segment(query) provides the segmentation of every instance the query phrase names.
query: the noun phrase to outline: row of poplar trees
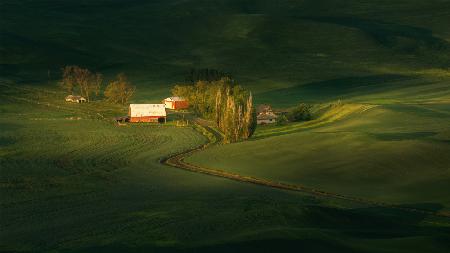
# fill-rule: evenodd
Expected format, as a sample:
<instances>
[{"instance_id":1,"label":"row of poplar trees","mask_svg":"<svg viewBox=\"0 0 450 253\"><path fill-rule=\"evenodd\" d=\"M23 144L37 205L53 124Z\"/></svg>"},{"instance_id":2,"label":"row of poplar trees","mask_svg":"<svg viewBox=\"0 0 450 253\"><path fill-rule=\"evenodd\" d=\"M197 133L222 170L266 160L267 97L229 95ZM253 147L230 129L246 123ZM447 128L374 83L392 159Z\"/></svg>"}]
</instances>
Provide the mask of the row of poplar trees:
<instances>
[{"instance_id":1,"label":"row of poplar trees","mask_svg":"<svg viewBox=\"0 0 450 253\"><path fill-rule=\"evenodd\" d=\"M190 105L194 112L205 118L213 120L218 128L223 134L225 143L235 142L247 139L252 136L256 128L256 113L253 104L252 94L241 86L236 84L229 78L223 78L216 81L198 81L192 85L176 85L172 90L173 96L180 96L185 98L189 101Z\"/></svg>"}]
</instances>

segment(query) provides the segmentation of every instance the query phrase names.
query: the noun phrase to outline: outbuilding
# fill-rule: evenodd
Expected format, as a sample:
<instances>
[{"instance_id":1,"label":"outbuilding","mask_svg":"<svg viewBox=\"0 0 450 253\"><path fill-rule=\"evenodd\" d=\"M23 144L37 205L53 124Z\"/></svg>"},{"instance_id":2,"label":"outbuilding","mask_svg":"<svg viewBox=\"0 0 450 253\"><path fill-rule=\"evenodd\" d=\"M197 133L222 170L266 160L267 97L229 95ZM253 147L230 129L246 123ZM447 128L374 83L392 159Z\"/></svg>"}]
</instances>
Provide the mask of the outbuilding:
<instances>
[{"instance_id":1,"label":"outbuilding","mask_svg":"<svg viewBox=\"0 0 450 253\"><path fill-rule=\"evenodd\" d=\"M257 124L260 125L276 123L277 121L278 116L272 113L268 113L270 114L263 114L257 115Z\"/></svg>"},{"instance_id":2,"label":"outbuilding","mask_svg":"<svg viewBox=\"0 0 450 253\"><path fill-rule=\"evenodd\" d=\"M165 105L163 104L130 104L129 109L129 122L150 122L165 123L166 121L167 114L166 113Z\"/></svg>"},{"instance_id":3,"label":"outbuilding","mask_svg":"<svg viewBox=\"0 0 450 253\"><path fill-rule=\"evenodd\" d=\"M85 97L74 95L68 95L65 99L66 102L83 103L88 101L84 98Z\"/></svg>"},{"instance_id":4,"label":"outbuilding","mask_svg":"<svg viewBox=\"0 0 450 253\"><path fill-rule=\"evenodd\" d=\"M274 113L270 105L259 105L257 109L257 124L259 125L276 123L277 121L278 116Z\"/></svg>"},{"instance_id":5,"label":"outbuilding","mask_svg":"<svg viewBox=\"0 0 450 253\"><path fill-rule=\"evenodd\" d=\"M178 110L179 109L187 109L189 106L188 102L185 98L181 97L168 97L163 101L165 105L165 108L170 109Z\"/></svg>"}]
</instances>

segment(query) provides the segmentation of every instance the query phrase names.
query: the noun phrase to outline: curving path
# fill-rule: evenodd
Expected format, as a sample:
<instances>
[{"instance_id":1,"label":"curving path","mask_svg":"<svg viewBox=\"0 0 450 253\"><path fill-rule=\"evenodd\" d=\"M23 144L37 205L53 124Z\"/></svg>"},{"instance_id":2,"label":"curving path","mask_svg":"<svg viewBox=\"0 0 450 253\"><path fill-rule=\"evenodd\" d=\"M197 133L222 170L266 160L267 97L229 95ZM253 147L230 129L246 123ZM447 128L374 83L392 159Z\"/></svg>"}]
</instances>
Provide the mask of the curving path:
<instances>
[{"instance_id":1,"label":"curving path","mask_svg":"<svg viewBox=\"0 0 450 253\"><path fill-rule=\"evenodd\" d=\"M450 218L450 213L445 211L439 212L414 208L398 206L392 204L360 198L342 195L337 193L328 192L300 185L288 184L260 178L251 177L225 171L203 167L186 162L184 159L196 152L202 151L212 145L216 144L221 141L222 137L215 129L211 127L207 120L197 119L193 122L215 136L214 140L207 139L210 141L209 142L201 146L178 153L163 159L161 159L161 163L178 168L193 172L200 173L212 176L220 177L242 182L250 183L267 187L285 190L301 192L310 194L316 196L332 198L379 207L382 207L434 216Z\"/></svg>"},{"instance_id":2,"label":"curving path","mask_svg":"<svg viewBox=\"0 0 450 253\"><path fill-rule=\"evenodd\" d=\"M337 193L328 192L300 185L288 184L270 180L242 175L225 171L198 166L184 161L185 158L188 157L194 153L205 149L212 145L219 143L222 139L222 135L211 126L210 122L199 118L195 118L193 123L211 134L215 138L210 138L205 135L209 141L205 144L198 147L181 152L160 160L161 163L174 167L190 171L229 179L278 189L294 191L306 193L316 196L326 197L344 200L368 205L388 208L436 216L450 218L450 212L443 211L439 212L414 208L396 206L388 203L342 195ZM11 97L14 99L30 103L52 107L73 112L73 108L47 103L42 103L38 101L26 98L18 97ZM0 86L31 92L35 92L40 90L17 87L0 82ZM96 117L89 112L76 111L78 113L82 113L88 116ZM104 120L106 120L102 115L98 115ZM205 132L198 131L202 134ZM0 94L3 96L8 96L6 95Z\"/></svg>"}]
</instances>

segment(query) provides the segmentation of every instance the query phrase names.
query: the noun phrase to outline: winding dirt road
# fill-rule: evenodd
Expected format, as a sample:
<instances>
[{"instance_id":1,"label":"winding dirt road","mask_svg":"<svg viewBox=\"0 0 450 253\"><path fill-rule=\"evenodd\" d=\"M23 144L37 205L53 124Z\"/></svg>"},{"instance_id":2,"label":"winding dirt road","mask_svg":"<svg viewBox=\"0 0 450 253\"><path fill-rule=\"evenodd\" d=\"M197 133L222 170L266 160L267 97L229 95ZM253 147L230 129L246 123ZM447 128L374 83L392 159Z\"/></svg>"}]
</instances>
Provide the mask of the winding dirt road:
<instances>
[{"instance_id":1,"label":"winding dirt road","mask_svg":"<svg viewBox=\"0 0 450 253\"><path fill-rule=\"evenodd\" d=\"M383 207L398 210L411 212L434 216L450 218L450 212L437 212L428 210L399 206L387 203L337 194L303 186L300 185L288 184L260 178L251 177L225 171L203 167L186 162L184 159L190 156L194 153L198 152L218 143L222 140L222 136L214 129L208 121L196 118L193 122L207 131L214 135L215 139L211 140L207 143L198 147L175 154L167 158L161 160L161 163L174 167L193 172L219 177L225 178L241 182L249 183L279 189L300 192L310 194L316 196L332 198L378 207Z\"/></svg>"},{"instance_id":2,"label":"winding dirt road","mask_svg":"<svg viewBox=\"0 0 450 253\"><path fill-rule=\"evenodd\" d=\"M225 178L241 182L244 182L279 189L300 192L310 194L314 196L318 196L339 199L368 205L424 214L427 215L450 218L450 212L444 211L435 211L399 206L388 203L353 197L324 191L299 185L289 184L274 181L265 179L252 177L215 169L207 168L188 163L184 159L196 152L199 152L222 141L222 135L212 127L211 123L205 120L198 118L194 119L194 124L202 128L206 131L212 134L213 138L206 136L209 141L205 144L198 147L181 152L160 160L160 162L167 165L185 170L208 175ZM63 106L55 105L48 103L41 103L41 102L25 98L14 97L12 98L30 103L54 107L58 109L72 111L72 108L67 108ZM1 86L32 92L40 91L38 90L21 88L10 85L4 83L0 83ZM89 116L94 117L90 112L82 112ZM101 118L105 119L101 114Z\"/></svg>"}]
</instances>

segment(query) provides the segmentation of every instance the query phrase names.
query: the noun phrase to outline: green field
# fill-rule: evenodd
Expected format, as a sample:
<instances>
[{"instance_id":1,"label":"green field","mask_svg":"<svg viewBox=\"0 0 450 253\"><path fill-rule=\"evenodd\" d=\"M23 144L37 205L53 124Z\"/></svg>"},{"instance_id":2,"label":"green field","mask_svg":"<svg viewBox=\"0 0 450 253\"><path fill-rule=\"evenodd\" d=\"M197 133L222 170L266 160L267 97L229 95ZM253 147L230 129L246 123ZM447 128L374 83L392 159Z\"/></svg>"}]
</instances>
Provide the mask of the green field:
<instances>
[{"instance_id":1,"label":"green field","mask_svg":"<svg viewBox=\"0 0 450 253\"><path fill-rule=\"evenodd\" d=\"M2 85L1 150L1 249L7 252L49 251L76 252L165 252L169 251L194 252L265 251L301 249L324 251L373 251L370 249L427 250L445 251L447 244L443 241L448 231L446 219L384 208L275 190L192 173L161 165L159 158L203 143L206 139L190 128L178 128L170 125L131 125L120 127L108 120L109 114L121 113L120 107L108 112L111 107L101 103L84 105L76 104L65 104L62 100L64 93L33 88L8 89Z\"/></svg>"},{"instance_id":2,"label":"green field","mask_svg":"<svg viewBox=\"0 0 450 253\"><path fill-rule=\"evenodd\" d=\"M280 190L189 172L161 164L161 158L204 144L208 140L192 127L144 124L118 126L110 119L126 114L127 108L98 101L87 104L69 104L64 102L65 93L56 87L62 66L75 64L102 72L108 80L123 71L138 88L132 102L141 103L157 102L168 96L173 84L182 82L191 68L212 68L232 73L238 82L253 92L256 103L270 103L277 109L286 109L302 102L313 104L314 120L278 126L261 126L250 140L234 144L213 146L188 158L191 163L247 176L304 186L346 196L441 213L450 212L450 35L450 2L441 0L421 1L351 0L347 1L235 0L128 0L57 1L53 0L0 1L0 252L366 252L448 252L450 248L450 218L302 193Z\"/></svg>"},{"instance_id":3,"label":"green field","mask_svg":"<svg viewBox=\"0 0 450 253\"><path fill-rule=\"evenodd\" d=\"M425 204L450 210L450 199L448 195L450 184L450 156L446 155L450 152L449 138L450 134L450 105L385 105L363 110L354 105L357 109L340 118L314 124L300 124L293 126L259 128L255 140L236 144L218 146L194 155L188 161L210 167L273 180L304 185L310 187L357 197L361 197L398 204ZM345 105L335 111L351 106Z\"/></svg>"}]
</instances>

